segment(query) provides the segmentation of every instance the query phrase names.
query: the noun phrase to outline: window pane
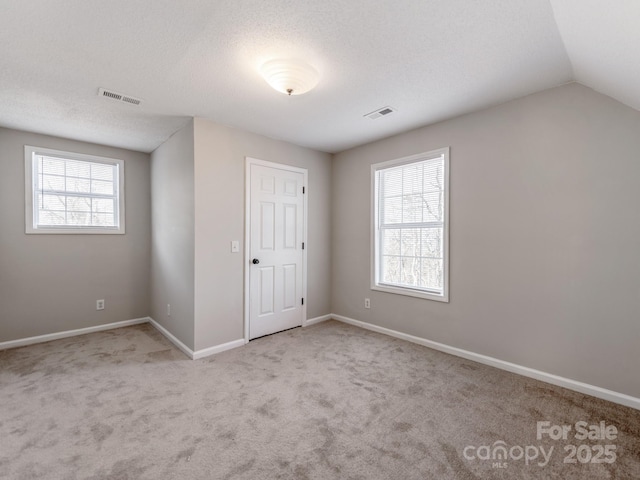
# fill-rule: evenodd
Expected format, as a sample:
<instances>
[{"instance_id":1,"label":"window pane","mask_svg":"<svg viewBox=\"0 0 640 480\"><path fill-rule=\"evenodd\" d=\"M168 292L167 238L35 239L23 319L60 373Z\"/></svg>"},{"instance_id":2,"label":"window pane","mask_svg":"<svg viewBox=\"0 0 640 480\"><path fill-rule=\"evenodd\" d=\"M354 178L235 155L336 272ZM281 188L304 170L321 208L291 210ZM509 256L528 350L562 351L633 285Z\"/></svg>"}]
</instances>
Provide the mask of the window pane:
<instances>
[{"instance_id":1,"label":"window pane","mask_svg":"<svg viewBox=\"0 0 640 480\"><path fill-rule=\"evenodd\" d=\"M402 198L402 223L416 223L422 221L422 217L423 201L420 194L412 195L404 195Z\"/></svg>"},{"instance_id":2,"label":"window pane","mask_svg":"<svg viewBox=\"0 0 640 480\"><path fill-rule=\"evenodd\" d=\"M101 199L98 198L94 199L93 198L92 209L94 213L114 213L114 200L110 199Z\"/></svg>"},{"instance_id":3,"label":"window pane","mask_svg":"<svg viewBox=\"0 0 640 480\"><path fill-rule=\"evenodd\" d=\"M383 283L396 284L400 283L401 278L400 273L400 264L399 257L395 256L382 256L382 265L381 280Z\"/></svg>"},{"instance_id":4,"label":"window pane","mask_svg":"<svg viewBox=\"0 0 640 480\"><path fill-rule=\"evenodd\" d=\"M95 164L95 163L91 165L91 178L101 180L113 182L114 176L115 167L111 165L101 164Z\"/></svg>"},{"instance_id":5,"label":"window pane","mask_svg":"<svg viewBox=\"0 0 640 480\"><path fill-rule=\"evenodd\" d=\"M77 197L67 196L67 210L74 212L91 212L91 198L83 197Z\"/></svg>"},{"instance_id":6,"label":"window pane","mask_svg":"<svg viewBox=\"0 0 640 480\"><path fill-rule=\"evenodd\" d=\"M47 210L57 210L64 211L66 207L66 197L63 195L56 195L38 194L38 204L40 209Z\"/></svg>"},{"instance_id":7,"label":"window pane","mask_svg":"<svg viewBox=\"0 0 640 480\"><path fill-rule=\"evenodd\" d=\"M401 229L401 256L420 256L420 229L415 228L411 229Z\"/></svg>"},{"instance_id":8,"label":"window pane","mask_svg":"<svg viewBox=\"0 0 640 480\"><path fill-rule=\"evenodd\" d=\"M401 231L398 229L384 229L382 232L382 248L381 248L383 255L400 255L401 249L400 235Z\"/></svg>"},{"instance_id":9,"label":"window pane","mask_svg":"<svg viewBox=\"0 0 640 480\"><path fill-rule=\"evenodd\" d=\"M67 225L80 226L87 226L91 225L91 217L89 212L85 212L67 211Z\"/></svg>"},{"instance_id":10,"label":"window pane","mask_svg":"<svg viewBox=\"0 0 640 480\"><path fill-rule=\"evenodd\" d=\"M92 215L93 225L98 226L111 227L116 226L114 214L112 213L95 213Z\"/></svg>"},{"instance_id":11,"label":"window pane","mask_svg":"<svg viewBox=\"0 0 640 480\"><path fill-rule=\"evenodd\" d=\"M96 180L91 180L91 193L97 194L110 195L114 194L113 182L108 182Z\"/></svg>"},{"instance_id":12,"label":"window pane","mask_svg":"<svg viewBox=\"0 0 640 480\"><path fill-rule=\"evenodd\" d=\"M64 212L59 212L43 210L38 211L38 221L39 225L50 226L60 225L64 225L66 221Z\"/></svg>"},{"instance_id":13,"label":"window pane","mask_svg":"<svg viewBox=\"0 0 640 480\"><path fill-rule=\"evenodd\" d=\"M444 197L442 191L424 193L421 198L424 207L423 214L423 222L442 222L444 217Z\"/></svg>"},{"instance_id":14,"label":"window pane","mask_svg":"<svg viewBox=\"0 0 640 480\"><path fill-rule=\"evenodd\" d=\"M444 275L443 260L422 259L420 285L422 287L437 291L441 291L443 287Z\"/></svg>"},{"instance_id":15,"label":"window pane","mask_svg":"<svg viewBox=\"0 0 640 480\"><path fill-rule=\"evenodd\" d=\"M384 200L383 218L381 220L383 224L396 224L402 222L402 197L393 197L385 199Z\"/></svg>"},{"instance_id":16,"label":"window pane","mask_svg":"<svg viewBox=\"0 0 640 480\"><path fill-rule=\"evenodd\" d=\"M425 257L442 259L443 255L443 228L423 228L421 231L421 256Z\"/></svg>"},{"instance_id":17,"label":"window pane","mask_svg":"<svg viewBox=\"0 0 640 480\"><path fill-rule=\"evenodd\" d=\"M90 193L90 180L86 179L72 178L66 178L66 191L70 192L79 193Z\"/></svg>"},{"instance_id":18,"label":"window pane","mask_svg":"<svg viewBox=\"0 0 640 480\"><path fill-rule=\"evenodd\" d=\"M425 162L423 179L424 183L424 191L442 190L444 187L444 164L443 160L440 156L439 158Z\"/></svg>"},{"instance_id":19,"label":"window pane","mask_svg":"<svg viewBox=\"0 0 640 480\"><path fill-rule=\"evenodd\" d=\"M422 163L415 163L402 167L403 177L403 194L407 194L418 193L422 192L423 188L422 181L423 171L423 167Z\"/></svg>"},{"instance_id":20,"label":"window pane","mask_svg":"<svg viewBox=\"0 0 640 480\"><path fill-rule=\"evenodd\" d=\"M401 283L408 286L413 286L418 287L420 284L420 278L421 272L420 267L421 265L420 258L414 257L402 257L401 262Z\"/></svg>"},{"instance_id":21,"label":"window pane","mask_svg":"<svg viewBox=\"0 0 640 480\"><path fill-rule=\"evenodd\" d=\"M387 197L394 196L398 196L402 195L402 169L390 169L390 170L383 172L383 179L384 196Z\"/></svg>"},{"instance_id":22,"label":"window pane","mask_svg":"<svg viewBox=\"0 0 640 480\"><path fill-rule=\"evenodd\" d=\"M41 157L40 169L41 167L41 173L45 174L64 175L65 173L65 161L62 159L53 158L49 157Z\"/></svg>"},{"instance_id":23,"label":"window pane","mask_svg":"<svg viewBox=\"0 0 640 480\"><path fill-rule=\"evenodd\" d=\"M70 160L66 160L66 175L69 176L75 177L90 178L90 164L86 162Z\"/></svg>"},{"instance_id":24,"label":"window pane","mask_svg":"<svg viewBox=\"0 0 640 480\"><path fill-rule=\"evenodd\" d=\"M40 179L40 189L44 190L65 191L65 177L61 176L42 175Z\"/></svg>"}]
</instances>

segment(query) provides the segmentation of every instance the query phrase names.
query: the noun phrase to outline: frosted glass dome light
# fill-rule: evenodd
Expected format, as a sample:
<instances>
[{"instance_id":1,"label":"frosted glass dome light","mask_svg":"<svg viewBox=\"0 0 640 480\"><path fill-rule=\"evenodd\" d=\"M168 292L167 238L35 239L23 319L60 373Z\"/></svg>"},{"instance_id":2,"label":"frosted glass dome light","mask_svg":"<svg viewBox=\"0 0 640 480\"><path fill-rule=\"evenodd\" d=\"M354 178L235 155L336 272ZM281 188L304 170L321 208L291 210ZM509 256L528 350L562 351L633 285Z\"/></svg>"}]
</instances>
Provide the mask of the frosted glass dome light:
<instances>
[{"instance_id":1,"label":"frosted glass dome light","mask_svg":"<svg viewBox=\"0 0 640 480\"><path fill-rule=\"evenodd\" d=\"M282 93L290 95L298 95L306 93L315 87L319 80L319 73L310 65L300 60L288 59L277 59L268 61L260 67L260 73L271 86L276 90Z\"/></svg>"}]
</instances>

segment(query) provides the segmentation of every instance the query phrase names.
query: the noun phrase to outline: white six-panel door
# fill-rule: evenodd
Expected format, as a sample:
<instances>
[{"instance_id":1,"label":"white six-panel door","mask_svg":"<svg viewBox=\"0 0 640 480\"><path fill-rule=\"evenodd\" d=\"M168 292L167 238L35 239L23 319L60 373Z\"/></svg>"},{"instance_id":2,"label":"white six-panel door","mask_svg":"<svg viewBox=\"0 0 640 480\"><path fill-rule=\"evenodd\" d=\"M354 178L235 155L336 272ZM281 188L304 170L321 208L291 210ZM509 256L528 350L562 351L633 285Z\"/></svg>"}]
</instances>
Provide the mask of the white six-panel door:
<instances>
[{"instance_id":1,"label":"white six-panel door","mask_svg":"<svg viewBox=\"0 0 640 480\"><path fill-rule=\"evenodd\" d=\"M255 338L302 325L303 319L303 274L304 210L304 196L303 189L306 175L298 169L289 170L286 166L270 166L263 164L249 163L250 188L248 265L249 273L249 339Z\"/></svg>"}]
</instances>

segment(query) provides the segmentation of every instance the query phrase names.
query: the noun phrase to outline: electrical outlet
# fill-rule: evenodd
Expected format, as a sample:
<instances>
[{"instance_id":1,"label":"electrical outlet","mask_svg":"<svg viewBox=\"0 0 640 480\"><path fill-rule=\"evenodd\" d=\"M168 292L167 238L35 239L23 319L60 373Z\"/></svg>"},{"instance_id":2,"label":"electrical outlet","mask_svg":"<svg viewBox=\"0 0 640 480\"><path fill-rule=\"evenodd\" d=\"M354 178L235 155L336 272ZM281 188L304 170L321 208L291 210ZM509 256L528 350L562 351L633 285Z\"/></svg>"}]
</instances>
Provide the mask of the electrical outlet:
<instances>
[{"instance_id":1,"label":"electrical outlet","mask_svg":"<svg viewBox=\"0 0 640 480\"><path fill-rule=\"evenodd\" d=\"M104 310L105 308L105 301L104 299L100 299L96 301L96 310Z\"/></svg>"},{"instance_id":2,"label":"electrical outlet","mask_svg":"<svg viewBox=\"0 0 640 480\"><path fill-rule=\"evenodd\" d=\"M171 308L170 304L167 304L167 316L171 316Z\"/></svg>"},{"instance_id":3,"label":"electrical outlet","mask_svg":"<svg viewBox=\"0 0 640 480\"><path fill-rule=\"evenodd\" d=\"M365 308L368 309L370 308L370 300L369 298L365 298L364 303Z\"/></svg>"}]
</instances>

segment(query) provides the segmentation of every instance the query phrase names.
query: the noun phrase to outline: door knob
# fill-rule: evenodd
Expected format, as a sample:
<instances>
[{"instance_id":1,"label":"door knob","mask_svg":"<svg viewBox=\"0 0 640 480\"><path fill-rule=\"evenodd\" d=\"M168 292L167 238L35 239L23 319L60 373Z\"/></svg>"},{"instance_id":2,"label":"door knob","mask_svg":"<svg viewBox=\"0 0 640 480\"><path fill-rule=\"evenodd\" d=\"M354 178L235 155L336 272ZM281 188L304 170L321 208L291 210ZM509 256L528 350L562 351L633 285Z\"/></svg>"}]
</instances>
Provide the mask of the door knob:
<instances>
[{"instance_id":1,"label":"door knob","mask_svg":"<svg viewBox=\"0 0 640 480\"><path fill-rule=\"evenodd\" d=\"M259 260L256 258L255 257L252 261L253 264L256 265L254 264L259 264Z\"/></svg>"}]
</instances>

